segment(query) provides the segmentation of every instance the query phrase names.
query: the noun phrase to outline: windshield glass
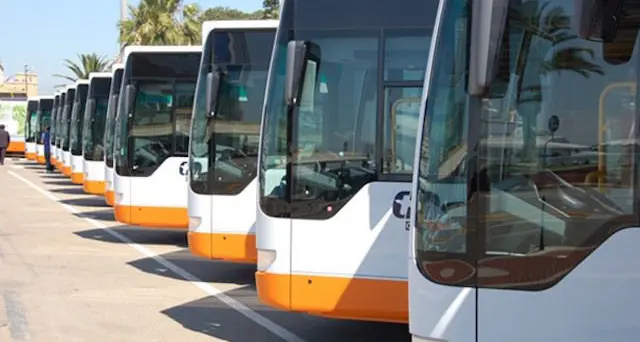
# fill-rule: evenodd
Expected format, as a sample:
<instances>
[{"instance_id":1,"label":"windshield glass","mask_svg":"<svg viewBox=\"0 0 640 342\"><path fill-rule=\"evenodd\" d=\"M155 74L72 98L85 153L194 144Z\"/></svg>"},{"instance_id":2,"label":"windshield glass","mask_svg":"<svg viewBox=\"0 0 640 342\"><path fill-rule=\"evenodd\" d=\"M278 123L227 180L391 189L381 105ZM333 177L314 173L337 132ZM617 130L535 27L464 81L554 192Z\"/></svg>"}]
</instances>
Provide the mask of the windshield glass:
<instances>
[{"instance_id":1,"label":"windshield glass","mask_svg":"<svg viewBox=\"0 0 640 342\"><path fill-rule=\"evenodd\" d=\"M435 55L423 129L418 180L415 247L418 263L425 276L435 282L456 285L542 290L554 285L610 235L622 228L638 224L633 191L637 177L638 146L636 132L637 57L635 52L628 63L610 63L604 60L605 50L611 59L625 60L631 52L622 40L605 49L602 42L579 38L573 0L511 1L502 47L498 56L498 74L484 97L468 97L465 89L469 40L468 0L448 1ZM482 267L492 268L487 274L504 276L478 276Z\"/></svg>"},{"instance_id":2,"label":"windshield glass","mask_svg":"<svg viewBox=\"0 0 640 342\"><path fill-rule=\"evenodd\" d=\"M64 117L64 104L66 101L66 91L60 95L60 99L58 105L56 121L56 125L58 133L55 138L56 147L61 148L62 146L62 137L64 134L64 126L63 124L64 120L63 115Z\"/></svg>"},{"instance_id":3,"label":"windshield glass","mask_svg":"<svg viewBox=\"0 0 640 342\"><path fill-rule=\"evenodd\" d=\"M38 143L42 143L42 134L46 128L50 126L51 112L53 101L52 99L41 99L38 106L37 117L36 131L35 133Z\"/></svg>"},{"instance_id":4,"label":"windshield glass","mask_svg":"<svg viewBox=\"0 0 640 342\"><path fill-rule=\"evenodd\" d=\"M103 141L105 157L105 162L108 167L113 167L114 155L114 138L118 103L124 70L125 69L116 69L111 83L107 108L107 113Z\"/></svg>"},{"instance_id":5,"label":"windshield glass","mask_svg":"<svg viewBox=\"0 0 640 342\"><path fill-rule=\"evenodd\" d=\"M105 131L109 91L111 83L111 77L96 77L91 79L90 84L88 98L84 114L83 129L83 154L85 159L91 161L102 161L104 158L103 136Z\"/></svg>"},{"instance_id":6,"label":"windshield glass","mask_svg":"<svg viewBox=\"0 0 640 342\"><path fill-rule=\"evenodd\" d=\"M55 143L55 132L57 120L57 109L59 98L58 96L55 96L53 103L51 118L50 141L50 145L54 145Z\"/></svg>"},{"instance_id":7,"label":"windshield glass","mask_svg":"<svg viewBox=\"0 0 640 342\"><path fill-rule=\"evenodd\" d=\"M72 155L77 156L82 155L82 131L86 101L88 93L88 84L80 84L77 88L71 115L70 136L70 147Z\"/></svg>"},{"instance_id":8,"label":"windshield glass","mask_svg":"<svg viewBox=\"0 0 640 342\"><path fill-rule=\"evenodd\" d=\"M27 105L27 112L25 126L25 136L26 142L36 142L37 114L38 101L30 100Z\"/></svg>"},{"instance_id":9,"label":"windshield glass","mask_svg":"<svg viewBox=\"0 0 640 342\"><path fill-rule=\"evenodd\" d=\"M220 30L213 31L208 37L205 46L203 63L198 80L196 104L194 110L191 145L191 188L198 194L236 194L243 190L256 175L256 170L262 109L268 69L275 35L275 29L266 29L236 30L232 31ZM209 72L219 73L221 78L214 118L208 118L206 111L206 88L205 81Z\"/></svg>"},{"instance_id":10,"label":"windshield glass","mask_svg":"<svg viewBox=\"0 0 640 342\"><path fill-rule=\"evenodd\" d=\"M325 219L334 215L364 186L373 181L393 181L410 182L422 83L427 53L438 1L401 0L397 1L350 1L346 6L344 1L332 0L323 2L293 1L286 2L282 14L268 90L262 137L260 181L260 204L263 211L269 216L314 219ZM292 39L307 42L309 53L300 100L297 106L291 108L285 105L284 97L287 44Z\"/></svg>"},{"instance_id":11,"label":"windshield glass","mask_svg":"<svg viewBox=\"0 0 640 342\"><path fill-rule=\"evenodd\" d=\"M69 89L67 92L65 101L63 109L63 118L62 123L63 135L61 140L63 151L69 151L70 143L71 116L72 108L74 103L76 90L74 89Z\"/></svg>"},{"instance_id":12,"label":"windshield glass","mask_svg":"<svg viewBox=\"0 0 640 342\"><path fill-rule=\"evenodd\" d=\"M188 152L190 120L201 52L190 52L184 53L166 52L164 53L132 53L127 60L127 68L123 81L123 90L128 86L132 86L135 91L128 114L124 114L126 98L122 97L119 101L116 122L115 150L116 150L116 174L123 176L149 176L168 158L174 156L187 156Z\"/></svg>"}]
</instances>

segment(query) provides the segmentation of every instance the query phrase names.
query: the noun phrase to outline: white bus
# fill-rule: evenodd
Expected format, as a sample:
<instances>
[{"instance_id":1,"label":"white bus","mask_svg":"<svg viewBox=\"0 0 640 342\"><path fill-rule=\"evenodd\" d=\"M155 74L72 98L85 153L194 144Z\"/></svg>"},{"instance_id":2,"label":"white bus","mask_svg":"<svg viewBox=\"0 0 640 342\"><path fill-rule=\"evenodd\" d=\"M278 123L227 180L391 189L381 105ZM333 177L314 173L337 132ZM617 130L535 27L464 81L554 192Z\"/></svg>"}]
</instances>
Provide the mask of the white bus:
<instances>
[{"instance_id":1,"label":"white bus","mask_svg":"<svg viewBox=\"0 0 640 342\"><path fill-rule=\"evenodd\" d=\"M53 106L54 96L38 96L38 104L36 116L36 125L35 129L36 143L36 149L37 153L36 158L37 162L44 165L46 163L44 146L42 136L46 128L51 125L51 117Z\"/></svg>"},{"instance_id":2,"label":"white bus","mask_svg":"<svg viewBox=\"0 0 640 342\"><path fill-rule=\"evenodd\" d=\"M95 72L89 74L89 84L87 101L84 113L82 141L82 148L84 179L83 188L86 193L98 195L104 195L106 190L103 137L106 125L107 110L109 99L109 91L111 84L113 74L110 72Z\"/></svg>"},{"instance_id":3,"label":"white bus","mask_svg":"<svg viewBox=\"0 0 640 342\"><path fill-rule=\"evenodd\" d=\"M118 105L114 142L115 172L114 177L115 203L114 207L116 219L125 224L147 227L188 229L187 205L189 129L202 46L127 46L124 51L125 68Z\"/></svg>"},{"instance_id":4,"label":"white bus","mask_svg":"<svg viewBox=\"0 0 640 342\"><path fill-rule=\"evenodd\" d=\"M414 341L496 342L573 341L637 341L640 331L640 300L636 292L640 282L640 268L636 259L640 242L638 188L640 146L637 127L640 109L637 105L639 72L637 40L640 9L633 1L547 0L442 0L427 73L419 128L412 196L412 246L409 260L410 306L410 330ZM566 145L590 146L597 162L582 158L576 163L549 163L535 140L544 134L563 137ZM522 118L522 135L513 135L487 123L493 115L508 120L513 112ZM577 147L576 156L590 153ZM489 106L499 111L490 114Z\"/></svg>"},{"instance_id":5,"label":"white bus","mask_svg":"<svg viewBox=\"0 0 640 342\"><path fill-rule=\"evenodd\" d=\"M417 124L427 53L438 2L434 0L367 1L363 0L289 1L284 2L270 70L262 127L259 167L259 207L256 222L258 256L256 281L258 296L265 303L280 308L338 318L408 323L408 290L406 261L408 252L409 198Z\"/></svg>"},{"instance_id":6,"label":"white bus","mask_svg":"<svg viewBox=\"0 0 640 342\"><path fill-rule=\"evenodd\" d=\"M70 147L71 114L74 101L75 101L76 89L76 84L66 86L66 91L65 102L63 103L62 124L62 135L61 139L62 151L62 161L61 166L62 172L65 176L70 177L72 172L72 165Z\"/></svg>"},{"instance_id":7,"label":"white bus","mask_svg":"<svg viewBox=\"0 0 640 342\"><path fill-rule=\"evenodd\" d=\"M57 90L54 94L54 98L51 119L50 142L50 161L52 166L55 167L57 161L55 157L55 141L56 129L58 114L58 105L60 101L60 94Z\"/></svg>"},{"instance_id":8,"label":"white bus","mask_svg":"<svg viewBox=\"0 0 640 342\"><path fill-rule=\"evenodd\" d=\"M188 198L189 224L188 241L190 252L201 257L256 264L257 259L255 244L255 223L257 178L256 173L262 108L270 59L278 20L226 20L203 22L203 51L192 119L190 157L190 182Z\"/></svg>"},{"instance_id":9,"label":"white bus","mask_svg":"<svg viewBox=\"0 0 640 342\"><path fill-rule=\"evenodd\" d=\"M25 159L36 161L37 151L36 146L39 139L36 135L37 119L37 110L39 99L40 98L36 96L32 96L28 98L27 105L27 111L25 121L25 128L24 132L25 138Z\"/></svg>"},{"instance_id":10,"label":"white bus","mask_svg":"<svg viewBox=\"0 0 640 342\"><path fill-rule=\"evenodd\" d=\"M70 142L71 168L71 180L73 184L83 185L84 181L84 175L82 149L83 129L84 113L86 105L89 87L89 80L76 80L76 92L72 108L70 130L69 138Z\"/></svg>"},{"instance_id":11,"label":"white bus","mask_svg":"<svg viewBox=\"0 0 640 342\"><path fill-rule=\"evenodd\" d=\"M63 118L64 114L64 104L66 101L66 89L59 92L59 100L57 104L56 123L55 148L52 152L54 156L56 161L55 166L58 171L62 173L63 169L62 137L64 136L64 127L65 127Z\"/></svg>"},{"instance_id":12,"label":"white bus","mask_svg":"<svg viewBox=\"0 0 640 342\"><path fill-rule=\"evenodd\" d=\"M114 141L116 120L119 96L124 70L124 64L118 63L112 66L113 78L109 89L109 101L107 107L107 114L103 139L104 151L104 176L106 184L105 195L105 200L108 205L113 206L115 202L114 181Z\"/></svg>"}]
</instances>

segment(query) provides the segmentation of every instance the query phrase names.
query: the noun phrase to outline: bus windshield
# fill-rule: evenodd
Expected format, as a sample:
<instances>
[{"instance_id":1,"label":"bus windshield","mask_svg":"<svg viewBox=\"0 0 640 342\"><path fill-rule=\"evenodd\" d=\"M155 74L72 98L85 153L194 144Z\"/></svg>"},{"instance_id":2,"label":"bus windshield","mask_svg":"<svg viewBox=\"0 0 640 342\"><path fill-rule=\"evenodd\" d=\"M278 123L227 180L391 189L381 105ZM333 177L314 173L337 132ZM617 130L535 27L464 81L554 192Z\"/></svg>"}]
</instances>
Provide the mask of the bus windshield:
<instances>
[{"instance_id":1,"label":"bus windshield","mask_svg":"<svg viewBox=\"0 0 640 342\"><path fill-rule=\"evenodd\" d=\"M82 131L85 108L89 84L79 84L77 87L71 115L70 134L70 148L72 155L77 156L82 155Z\"/></svg>"},{"instance_id":2,"label":"bus windshield","mask_svg":"<svg viewBox=\"0 0 640 342\"><path fill-rule=\"evenodd\" d=\"M201 52L156 52L152 53L134 52L127 59L127 64L122 89L133 85L135 92L128 116L125 112L125 97L120 97L116 122L115 153L117 174L123 176L149 176L168 158L174 156L188 156L188 150L190 121Z\"/></svg>"},{"instance_id":3,"label":"bus windshield","mask_svg":"<svg viewBox=\"0 0 640 342\"><path fill-rule=\"evenodd\" d=\"M379 181L410 182L421 94L428 49L439 1L401 0L397 1L365 0L350 1L328 0L324 1L288 1L284 3L270 75L262 129L262 148L260 158L260 207L268 216L313 219L326 219L332 217L359 191L370 182ZM296 104L287 105L284 98L287 46L292 39L305 44L307 51L306 70L301 87L293 91L302 94Z\"/></svg>"},{"instance_id":4,"label":"bus windshield","mask_svg":"<svg viewBox=\"0 0 640 342\"><path fill-rule=\"evenodd\" d=\"M51 119L50 140L50 145L54 145L55 143L55 133L57 121L58 111L57 112L58 107L59 97L57 94L54 98L53 103Z\"/></svg>"},{"instance_id":5,"label":"bus windshield","mask_svg":"<svg viewBox=\"0 0 640 342\"><path fill-rule=\"evenodd\" d=\"M111 77L94 77L90 82L89 91L83 123L83 154L85 159L91 161L102 161L104 158L103 136L105 131L109 91L111 83Z\"/></svg>"},{"instance_id":6,"label":"bus windshield","mask_svg":"<svg viewBox=\"0 0 640 342\"><path fill-rule=\"evenodd\" d=\"M197 194L236 194L243 190L256 175L256 170L262 109L269 65L276 28L271 29L215 30L209 35L205 44L203 61L198 79L191 135L191 187ZM215 117L210 118L206 114L206 86L205 81L209 72L216 72L221 76Z\"/></svg>"},{"instance_id":7,"label":"bus windshield","mask_svg":"<svg viewBox=\"0 0 640 342\"><path fill-rule=\"evenodd\" d=\"M31 143L36 142L37 136L36 138L37 124L37 116L38 100L29 100L27 106L27 113L25 123L25 141Z\"/></svg>"},{"instance_id":8,"label":"bus windshield","mask_svg":"<svg viewBox=\"0 0 640 342\"><path fill-rule=\"evenodd\" d=\"M75 98L76 90L74 89L67 89L66 97L63 109L62 127L63 131L63 135L61 141L63 151L69 151L70 145L70 139L71 117L71 113Z\"/></svg>"},{"instance_id":9,"label":"bus windshield","mask_svg":"<svg viewBox=\"0 0 640 342\"><path fill-rule=\"evenodd\" d=\"M508 14L497 59L497 74L483 96L469 96L466 90L469 54L470 0L450 0L444 9L441 29L434 55L421 146L416 198L415 242L417 262L424 276L435 282L450 285L540 290L552 287L613 233L627 227L637 226L638 203L633 201L638 173L637 107L638 53L632 50L637 26L629 26L633 32L619 31L615 42L608 43L580 38L574 1L565 0L533 1L509 1Z\"/></svg>"},{"instance_id":10,"label":"bus windshield","mask_svg":"<svg viewBox=\"0 0 640 342\"><path fill-rule=\"evenodd\" d=\"M124 71L124 69L116 69L110 86L108 103L107 106L107 113L105 125L105 129L103 139L105 162L108 167L112 168L114 159L114 138L117 110L119 97Z\"/></svg>"},{"instance_id":11,"label":"bus windshield","mask_svg":"<svg viewBox=\"0 0 640 342\"><path fill-rule=\"evenodd\" d=\"M53 103L53 99L40 99L37 114L37 126L36 124L37 129L35 133L37 141L40 142L42 135L46 128L50 126L51 114Z\"/></svg>"},{"instance_id":12,"label":"bus windshield","mask_svg":"<svg viewBox=\"0 0 640 342\"><path fill-rule=\"evenodd\" d=\"M58 132L56 135L55 142L56 147L61 148L62 146L62 137L64 134L63 120L64 110L64 104L66 101L66 91L60 95L57 109L56 124L56 128Z\"/></svg>"}]
</instances>

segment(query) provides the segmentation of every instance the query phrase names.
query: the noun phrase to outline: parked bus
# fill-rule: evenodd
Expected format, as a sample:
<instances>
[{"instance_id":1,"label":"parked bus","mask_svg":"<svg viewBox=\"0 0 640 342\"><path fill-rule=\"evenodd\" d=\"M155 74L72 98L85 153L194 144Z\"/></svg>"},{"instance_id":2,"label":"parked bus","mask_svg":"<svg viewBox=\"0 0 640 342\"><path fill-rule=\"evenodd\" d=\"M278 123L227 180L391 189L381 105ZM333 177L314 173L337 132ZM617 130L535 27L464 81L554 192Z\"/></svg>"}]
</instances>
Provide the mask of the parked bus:
<instances>
[{"instance_id":1,"label":"parked bus","mask_svg":"<svg viewBox=\"0 0 640 342\"><path fill-rule=\"evenodd\" d=\"M36 126L35 130L36 138L36 150L37 152L36 159L39 164L46 164L42 135L47 127L51 125L51 115L53 104L54 96L39 96L37 114Z\"/></svg>"},{"instance_id":2,"label":"parked bus","mask_svg":"<svg viewBox=\"0 0 640 342\"><path fill-rule=\"evenodd\" d=\"M27 107L27 111L25 119L25 127L24 131L25 139L25 158L29 160L36 160L37 152L36 148L38 137L36 136L37 118L37 110L39 99L40 98L36 96L32 96L28 98Z\"/></svg>"},{"instance_id":3,"label":"parked bus","mask_svg":"<svg viewBox=\"0 0 640 342\"><path fill-rule=\"evenodd\" d=\"M418 116L428 47L439 1L402 0L398 1L329 0L320 2L286 1L282 10L267 89L262 127L259 168L259 209L256 222L258 256L256 280L258 296L264 303L280 308L338 318L408 323L408 287L406 266L408 251L408 207Z\"/></svg>"},{"instance_id":4,"label":"parked bus","mask_svg":"<svg viewBox=\"0 0 640 342\"><path fill-rule=\"evenodd\" d=\"M63 115L64 117L64 104L66 101L66 93L67 95L66 89L60 92L60 99L58 103L56 121L56 128L57 132L55 138L55 149L53 152L56 160L55 167L59 172L62 172L63 161L62 146L62 138L64 134Z\"/></svg>"},{"instance_id":5,"label":"parked bus","mask_svg":"<svg viewBox=\"0 0 640 342\"><path fill-rule=\"evenodd\" d=\"M201 54L201 46L127 46L124 51L125 69L121 87L122 95L119 99L115 133L115 173L114 177L115 199L114 207L116 219L120 222L132 225L163 228L188 228L187 204L189 128Z\"/></svg>"},{"instance_id":6,"label":"parked bus","mask_svg":"<svg viewBox=\"0 0 640 342\"><path fill-rule=\"evenodd\" d=\"M76 89L76 84L67 86L65 101L63 105L62 125L63 135L61 138L62 152L62 172L65 176L70 177L72 172L72 165L70 147L71 114L74 101L75 101Z\"/></svg>"},{"instance_id":7,"label":"parked bus","mask_svg":"<svg viewBox=\"0 0 640 342\"><path fill-rule=\"evenodd\" d=\"M59 92L56 91L54 94L54 99L53 103L51 119L50 142L50 161L52 166L55 166L57 162L54 152L55 152L55 136L56 128L58 113L58 106L60 99Z\"/></svg>"},{"instance_id":8,"label":"parked bus","mask_svg":"<svg viewBox=\"0 0 640 342\"><path fill-rule=\"evenodd\" d=\"M638 188L640 146L638 138L638 56L637 42L640 8L633 1L548 0L543 2L528 0L447 0L442 2L425 84L415 165L419 165L413 176L412 254L409 260L410 304L410 330L414 341L522 341L636 341L640 328L635 319L640 312L636 292L640 271L635 260L640 242ZM536 138L543 135L560 136L574 144L590 146L597 162L548 164L549 154L537 147ZM508 122L514 115L523 119L522 135L486 123L496 116Z\"/></svg>"},{"instance_id":9,"label":"parked bus","mask_svg":"<svg viewBox=\"0 0 640 342\"><path fill-rule=\"evenodd\" d=\"M84 177L83 188L85 192L98 195L104 195L106 190L104 158L104 151L103 138L106 125L107 109L109 98L109 90L111 85L112 73L108 72L95 72L89 74L89 81L88 96L84 113L83 130L82 138L83 136L82 148Z\"/></svg>"},{"instance_id":10,"label":"parked bus","mask_svg":"<svg viewBox=\"0 0 640 342\"><path fill-rule=\"evenodd\" d=\"M112 80L109 92L109 100L107 108L107 115L103 141L104 148L105 178L106 183L105 198L106 203L112 206L115 204L114 175L114 143L116 119L119 97L123 74L124 74L124 64L118 63L112 66L113 79Z\"/></svg>"},{"instance_id":11,"label":"parked bus","mask_svg":"<svg viewBox=\"0 0 640 342\"><path fill-rule=\"evenodd\" d=\"M260 126L269 63L278 22L277 20L205 21L203 27L203 52L191 125L190 181L188 202L189 220L188 244L191 253L206 258L252 263L257 261L255 242L255 218L257 181L256 176Z\"/></svg>"},{"instance_id":12,"label":"parked bus","mask_svg":"<svg viewBox=\"0 0 640 342\"><path fill-rule=\"evenodd\" d=\"M89 87L89 80L83 80L76 80L76 92L72 106L69 138L70 144L69 148L71 156L71 181L75 184L83 185L84 181L84 175L82 149L84 112L86 105Z\"/></svg>"}]
</instances>

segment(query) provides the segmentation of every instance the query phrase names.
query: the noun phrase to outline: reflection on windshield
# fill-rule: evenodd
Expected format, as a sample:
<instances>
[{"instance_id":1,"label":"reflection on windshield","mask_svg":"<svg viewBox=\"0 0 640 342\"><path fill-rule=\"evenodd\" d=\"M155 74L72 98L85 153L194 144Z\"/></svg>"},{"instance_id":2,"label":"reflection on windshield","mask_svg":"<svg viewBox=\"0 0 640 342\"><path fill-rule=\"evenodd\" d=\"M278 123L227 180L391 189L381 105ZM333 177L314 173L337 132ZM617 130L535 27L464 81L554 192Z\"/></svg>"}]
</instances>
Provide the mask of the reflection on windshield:
<instances>
[{"instance_id":1,"label":"reflection on windshield","mask_svg":"<svg viewBox=\"0 0 640 342\"><path fill-rule=\"evenodd\" d=\"M634 213L633 188L637 176L638 146L636 135L636 73L629 70L633 63L613 65L603 61L601 43L576 38L571 1L545 2L524 1L520 7L512 4L500 64L500 74L489 90L489 97L476 101L468 99L465 92L465 64L450 56L467 56L465 1L455 0L446 12L441 40L436 55L422 143L417 202L418 209L416 225L417 254L425 275L436 282L464 285L476 280L478 286L541 289L551 286L575 266L612 232L636 223L630 215ZM471 278L475 264L505 270L505 276ZM446 276L438 272L455 264L465 266Z\"/></svg>"}]
</instances>

